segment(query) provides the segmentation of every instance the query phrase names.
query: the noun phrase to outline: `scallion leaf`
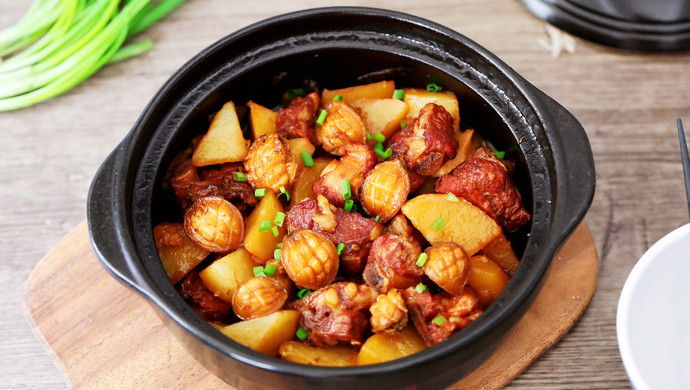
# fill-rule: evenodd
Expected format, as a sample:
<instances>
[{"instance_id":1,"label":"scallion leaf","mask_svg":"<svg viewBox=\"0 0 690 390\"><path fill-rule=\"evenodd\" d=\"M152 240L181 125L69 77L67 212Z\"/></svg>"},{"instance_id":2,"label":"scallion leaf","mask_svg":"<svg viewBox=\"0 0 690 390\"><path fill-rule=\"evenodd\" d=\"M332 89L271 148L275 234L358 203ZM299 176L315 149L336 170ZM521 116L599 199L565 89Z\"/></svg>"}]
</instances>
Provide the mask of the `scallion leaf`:
<instances>
[{"instance_id":1,"label":"scallion leaf","mask_svg":"<svg viewBox=\"0 0 690 390\"><path fill-rule=\"evenodd\" d=\"M380 215L375 215L377 216L373 219L378 222L380 219Z\"/></svg>"},{"instance_id":2,"label":"scallion leaf","mask_svg":"<svg viewBox=\"0 0 690 390\"><path fill-rule=\"evenodd\" d=\"M403 100L405 95L403 89L398 89L394 90L393 97L391 98L396 99Z\"/></svg>"},{"instance_id":3,"label":"scallion leaf","mask_svg":"<svg viewBox=\"0 0 690 390\"><path fill-rule=\"evenodd\" d=\"M383 145L379 142L374 146L374 150L378 156L385 160L389 158L392 154L392 148L387 148L384 152L383 147Z\"/></svg>"},{"instance_id":4,"label":"scallion leaf","mask_svg":"<svg viewBox=\"0 0 690 390\"><path fill-rule=\"evenodd\" d=\"M277 269L277 265L275 264L267 264L264 268L264 274L269 277L273 277Z\"/></svg>"},{"instance_id":5,"label":"scallion leaf","mask_svg":"<svg viewBox=\"0 0 690 390\"><path fill-rule=\"evenodd\" d=\"M344 207L344 210L349 212L353 211L354 201L355 200L349 199L345 202L343 209Z\"/></svg>"},{"instance_id":6,"label":"scallion leaf","mask_svg":"<svg viewBox=\"0 0 690 390\"><path fill-rule=\"evenodd\" d=\"M454 194L449 192L446 197L446 199L452 202L459 202L459 200Z\"/></svg>"},{"instance_id":7,"label":"scallion leaf","mask_svg":"<svg viewBox=\"0 0 690 390\"><path fill-rule=\"evenodd\" d=\"M266 232L270 230L271 228L271 221L265 220L263 221L261 221L259 225L259 231L262 232Z\"/></svg>"},{"instance_id":8,"label":"scallion leaf","mask_svg":"<svg viewBox=\"0 0 690 390\"><path fill-rule=\"evenodd\" d=\"M351 198L351 190L350 179L343 179L341 182L341 192L344 200L347 200Z\"/></svg>"},{"instance_id":9,"label":"scallion leaf","mask_svg":"<svg viewBox=\"0 0 690 390\"><path fill-rule=\"evenodd\" d=\"M299 340L304 341L309 337L309 332L308 332L304 329L301 327L299 327L296 332L296 336Z\"/></svg>"},{"instance_id":10,"label":"scallion leaf","mask_svg":"<svg viewBox=\"0 0 690 390\"><path fill-rule=\"evenodd\" d=\"M341 95L336 95L333 99L333 101L341 101L343 100L343 96Z\"/></svg>"},{"instance_id":11,"label":"scallion leaf","mask_svg":"<svg viewBox=\"0 0 690 390\"><path fill-rule=\"evenodd\" d=\"M277 226L272 226L271 229L271 231L274 237L278 237L279 235L280 234L278 229Z\"/></svg>"},{"instance_id":12,"label":"scallion leaf","mask_svg":"<svg viewBox=\"0 0 690 390\"><path fill-rule=\"evenodd\" d=\"M278 248L282 248L282 241L281 243L279 243L275 246Z\"/></svg>"},{"instance_id":13,"label":"scallion leaf","mask_svg":"<svg viewBox=\"0 0 690 390\"><path fill-rule=\"evenodd\" d=\"M437 326L441 326L443 323L447 321L445 317L443 315L439 315L433 319L433 321Z\"/></svg>"},{"instance_id":14,"label":"scallion leaf","mask_svg":"<svg viewBox=\"0 0 690 390\"><path fill-rule=\"evenodd\" d=\"M368 132L366 132L366 136L367 142L371 141L372 137L370 133Z\"/></svg>"},{"instance_id":15,"label":"scallion leaf","mask_svg":"<svg viewBox=\"0 0 690 390\"><path fill-rule=\"evenodd\" d=\"M282 186L279 188L280 192L277 197L278 199L283 194L288 202L290 201L290 195L288 191L286 190L284 186Z\"/></svg>"},{"instance_id":16,"label":"scallion leaf","mask_svg":"<svg viewBox=\"0 0 690 390\"><path fill-rule=\"evenodd\" d=\"M341 255L346 246L344 243L340 243L340 245L339 243L336 249L337 249L338 256L339 255Z\"/></svg>"},{"instance_id":17,"label":"scallion leaf","mask_svg":"<svg viewBox=\"0 0 690 390\"><path fill-rule=\"evenodd\" d=\"M427 260L428 256L426 253L421 253L418 258L416 262L416 265L419 267L423 267Z\"/></svg>"},{"instance_id":18,"label":"scallion leaf","mask_svg":"<svg viewBox=\"0 0 690 390\"><path fill-rule=\"evenodd\" d=\"M304 89L302 88L294 88L292 89L288 89L285 93L289 96L294 98L295 97L302 97L306 95L306 93Z\"/></svg>"},{"instance_id":19,"label":"scallion leaf","mask_svg":"<svg viewBox=\"0 0 690 390\"><path fill-rule=\"evenodd\" d=\"M254 277L258 277L267 276L265 273L264 268L263 266L257 266L252 268Z\"/></svg>"},{"instance_id":20,"label":"scallion leaf","mask_svg":"<svg viewBox=\"0 0 690 390\"><path fill-rule=\"evenodd\" d=\"M263 188L259 189L256 189L254 192L254 196L257 198L261 198L265 196L267 192L267 189Z\"/></svg>"},{"instance_id":21,"label":"scallion leaf","mask_svg":"<svg viewBox=\"0 0 690 390\"><path fill-rule=\"evenodd\" d=\"M274 250L274 259L277 260L281 260L281 249L279 248Z\"/></svg>"},{"instance_id":22,"label":"scallion leaf","mask_svg":"<svg viewBox=\"0 0 690 390\"><path fill-rule=\"evenodd\" d=\"M233 172L233 179L238 182L246 182L246 175L242 172Z\"/></svg>"},{"instance_id":23,"label":"scallion leaf","mask_svg":"<svg viewBox=\"0 0 690 390\"><path fill-rule=\"evenodd\" d=\"M442 87L435 83L431 83L427 85L426 88L428 92L437 92L442 90Z\"/></svg>"},{"instance_id":24,"label":"scallion leaf","mask_svg":"<svg viewBox=\"0 0 690 390\"><path fill-rule=\"evenodd\" d=\"M303 298L305 297L312 292L311 290L304 288L298 291L297 295L299 298Z\"/></svg>"},{"instance_id":25,"label":"scallion leaf","mask_svg":"<svg viewBox=\"0 0 690 390\"><path fill-rule=\"evenodd\" d=\"M432 223L431 226L435 231L439 231L441 229L445 226L447 222L441 217L440 217Z\"/></svg>"},{"instance_id":26,"label":"scallion leaf","mask_svg":"<svg viewBox=\"0 0 690 390\"><path fill-rule=\"evenodd\" d=\"M322 109L316 121L316 124L319 125L323 125L324 121L325 121L328 114L328 111L324 109Z\"/></svg>"},{"instance_id":27,"label":"scallion leaf","mask_svg":"<svg viewBox=\"0 0 690 390\"><path fill-rule=\"evenodd\" d=\"M286 214L282 212L278 211L275 216L273 221L275 225L282 227L286 216Z\"/></svg>"},{"instance_id":28,"label":"scallion leaf","mask_svg":"<svg viewBox=\"0 0 690 390\"><path fill-rule=\"evenodd\" d=\"M416 292L420 294L424 292L428 291L428 287L422 283L419 283L415 288Z\"/></svg>"},{"instance_id":29,"label":"scallion leaf","mask_svg":"<svg viewBox=\"0 0 690 390\"><path fill-rule=\"evenodd\" d=\"M374 134L373 138L380 143L383 143L385 140L385 136L379 132L379 133Z\"/></svg>"},{"instance_id":30,"label":"scallion leaf","mask_svg":"<svg viewBox=\"0 0 690 390\"><path fill-rule=\"evenodd\" d=\"M505 155L505 151L495 151L494 153L498 159L504 159Z\"/></svg>"},{"instance_id":31,"label":"scallion leaf","mask_svg":"<svg viewBox=\"0 0 690 390\"><path fill-rule=\"evenodd\" d=\"M405 120L401 120L400 125L401 128L405 128L407 125L407 121Z\"/></svg>"},{"instance_id":32,"label":"scallion leaf","mask_svg":"<svg viewBox=\"0 0 690 390\"><path fill-rule=\"evenodd\" d=\"M315 167L315 164L312 157L309 153L305 152L301 152L300 155L305 167Z\"/></svg>"}]
</instances>

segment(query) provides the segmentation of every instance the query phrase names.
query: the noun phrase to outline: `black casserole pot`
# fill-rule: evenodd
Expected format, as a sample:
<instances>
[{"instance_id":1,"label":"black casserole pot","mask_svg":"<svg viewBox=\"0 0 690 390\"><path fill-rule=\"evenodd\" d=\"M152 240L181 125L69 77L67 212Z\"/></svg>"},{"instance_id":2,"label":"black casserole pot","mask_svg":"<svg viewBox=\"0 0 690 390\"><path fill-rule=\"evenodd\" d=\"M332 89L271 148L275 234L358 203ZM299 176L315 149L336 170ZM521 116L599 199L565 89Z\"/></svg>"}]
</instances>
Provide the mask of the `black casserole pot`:
<instances>
[{"instance_id":1,"label":"black casserole pot","mask_svg":"<svg viewBox=\"0 0 690 390\"><path fill-rule=\"evenodd\" d=\"M456 382L484 361L528 308L539 292L552 257L584 217L594 192L594 166L591 150L583 128L572 115L485 49L455 31L421 18L386 10L344 7L306 10L268 19L229 35L195 56L166 82L145 109L130 133L103 163L92 184L88 202L88 220L93 246L104 267L117 279L148 299L168 328L198 361L219 377L237 388L352 389L441 388ZM179 211L161 187L166 170L176 153L186 147L192 138L208 129L208 116L230 99L242 106L250 99L268 106L278 105L282 92L311 80L321 88L331 89L383 80L392 78L398 86L421 87L433 81L458 94L462 127L473 127L516 162L515 180L534 219L512 237L517 253L523 253L521 265L503 294L480 318L447 341L412 356L384 364L344 368L313 367L291 363L255 352L228 339L195 314L177 293L160 264L152 233L153 226Z\"/></svg>"}]
</instances>

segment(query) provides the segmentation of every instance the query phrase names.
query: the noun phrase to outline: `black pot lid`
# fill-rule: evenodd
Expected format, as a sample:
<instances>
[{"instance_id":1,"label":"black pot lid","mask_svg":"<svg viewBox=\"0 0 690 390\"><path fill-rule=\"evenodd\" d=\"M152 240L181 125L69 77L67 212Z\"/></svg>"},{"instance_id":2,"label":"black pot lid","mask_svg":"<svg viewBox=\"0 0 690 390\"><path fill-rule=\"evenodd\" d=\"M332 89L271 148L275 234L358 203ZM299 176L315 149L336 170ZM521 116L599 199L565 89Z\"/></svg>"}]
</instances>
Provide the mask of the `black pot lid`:
<instances>
[{"instance_id":1,"label":"black pot lid","mask_svg":"<svg viewBox=\"0 0 690 390\"><path fill-rule=\"evenodd\" d=\"M681 51L690 50L690 0L664 0L660 1L640 0L517 0L534 15L566 32L593 42L613 47L635 51L658 52Z\"/></svg>"}]
</instances>

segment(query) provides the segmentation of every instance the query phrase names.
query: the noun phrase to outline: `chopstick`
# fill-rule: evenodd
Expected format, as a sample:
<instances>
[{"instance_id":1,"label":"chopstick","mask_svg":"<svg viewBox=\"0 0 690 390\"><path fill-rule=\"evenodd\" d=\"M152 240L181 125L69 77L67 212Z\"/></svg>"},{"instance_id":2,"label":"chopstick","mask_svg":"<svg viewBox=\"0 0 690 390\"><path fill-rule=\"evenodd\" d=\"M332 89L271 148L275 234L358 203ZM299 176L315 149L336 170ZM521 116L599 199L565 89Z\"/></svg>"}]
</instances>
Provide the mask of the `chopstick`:
<instances>
[{"instance_id":1,"label":"chopstick","mask_svg":"<svg viewBox=\"0 0 690 390\"><path fill-rule=\"evenodd\" d=\"M689 216L690 216L690 158L688 154L688 149L681 119L677 120L678 133L680 145L682 162L684 174L684 177Z\"/></svg>"}]
</instances>

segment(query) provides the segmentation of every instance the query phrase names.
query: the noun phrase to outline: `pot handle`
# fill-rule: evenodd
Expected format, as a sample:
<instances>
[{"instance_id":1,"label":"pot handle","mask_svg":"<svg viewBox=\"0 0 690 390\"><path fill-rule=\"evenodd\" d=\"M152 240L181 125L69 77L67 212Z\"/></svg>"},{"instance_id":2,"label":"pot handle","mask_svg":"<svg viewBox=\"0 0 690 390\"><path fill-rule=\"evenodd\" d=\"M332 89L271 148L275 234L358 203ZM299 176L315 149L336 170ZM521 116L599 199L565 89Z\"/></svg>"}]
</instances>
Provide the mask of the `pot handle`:
<instances>
[{"instance_id":1,"label":"pot handle","mask_svg":"<svg viewBox=\"0 0 690 390\"><path fill-rule=\"evenodd\" d=\"M595 167L592 150L586 133L583 127L571 113L558 103L540 91L541 100L547 108L542 118L546 128L553 129L556 136L549 139L558 176L568 178L564 181L559 181L556 191L557 202L554 216L555 220L564 221L563 233L568 236L580 223L591 204L594 195L596 183Z\"/></svg>"},{"instance_id":2,"label":"pot handle","mask_svg":"<svg viewBox=\"0 0 690 390\"><path fill-rule=\"evenodd\" d=\"M128 263L126 253L122 248L123 243L114 237L122 237L117 228L117 220L114 209L120 205L114 196L114 188L118 185L117 181L116 162L123 144L120 144L106 159L99 168L91 184L88 197L87 208L87 218L92 246L100 262L108 272L121 282L138 290L142 290L135 281L134 275Z\"/></svg>"}]
</instances>

